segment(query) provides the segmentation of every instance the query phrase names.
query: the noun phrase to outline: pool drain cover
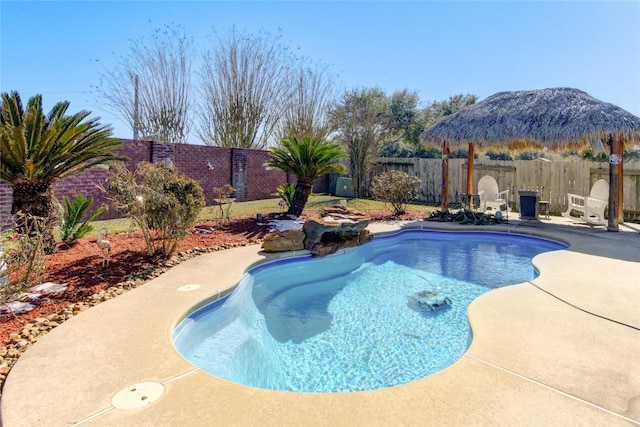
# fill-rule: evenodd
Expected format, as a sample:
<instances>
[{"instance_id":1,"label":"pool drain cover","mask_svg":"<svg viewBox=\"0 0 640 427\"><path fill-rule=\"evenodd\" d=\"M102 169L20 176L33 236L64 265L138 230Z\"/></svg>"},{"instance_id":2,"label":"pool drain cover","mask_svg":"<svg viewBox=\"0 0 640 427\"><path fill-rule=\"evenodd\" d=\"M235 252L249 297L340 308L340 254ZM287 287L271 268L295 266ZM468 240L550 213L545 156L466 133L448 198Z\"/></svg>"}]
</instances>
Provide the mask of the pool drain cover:
<instances>
[{"instance_id":1,"label":"pool drain cover","mask_svg":"<svg viewBox=\"0 0 640 427\"><path fill-rule=\"evenodd\" d=\"M136 409L144 407L154 402L160 398L164 392L164 388L162 384L155 382L142 382L127 387L121 390L113 396L112 401L113 407L124 410Z\"/></svg>"},{"instance_id":2,"label":"pool drain cover","mask_svg":"<svg viewBox=\"0 0 640 427\"><path fill-rule=\"evenodd\" d=\"M200 288L200 285L198 284L187 284L189 285L184 285L177 288L178 291L184 292L188 292L196 290Z\"/></svg>"}]
</instances>

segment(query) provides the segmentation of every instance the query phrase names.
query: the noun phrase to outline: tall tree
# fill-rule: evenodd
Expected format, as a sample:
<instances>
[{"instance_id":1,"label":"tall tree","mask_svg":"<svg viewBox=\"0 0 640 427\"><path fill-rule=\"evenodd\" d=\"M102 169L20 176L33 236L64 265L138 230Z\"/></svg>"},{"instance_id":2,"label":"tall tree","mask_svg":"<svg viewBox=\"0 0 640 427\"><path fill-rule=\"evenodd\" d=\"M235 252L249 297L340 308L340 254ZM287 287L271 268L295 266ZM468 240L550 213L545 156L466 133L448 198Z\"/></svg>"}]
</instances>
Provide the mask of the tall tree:
<instances>
[{"instance_id":1,"label":"tall tree","mask_svg":"<svg viewBox=\"0 0 640 427\"><path fill-rule=\"evenodd\" d=\"M395 137L395 142L406 142L411 143L418 142L420 133L424 130L419 120L420 113L419 106L419 97L417 92L406 89L392 93L390 100L390 117L394 130Z\"/></svg>"},{"instance_id":2,"label":"tall tree","mask_svg":"<svg viewBox=\"0 0 640 427\"><path fill-rule=\"evenodd\" d=\"M390 100L381 88L365 88L345 92L340 103L330 112L330 118L332 125L336 132L336 139L344 146L349 157L350 173L353 180L356 196L361 197L364 192L366 181L369 177L376 159L380 154L387 140L395 129L390 110Z\"/></svg>"},{"instance_id":3,"label":"tall tree","mask_svg":"<svg viewBox=\"0 0 640 427\"><path fill-rule=\"evenodd\" d=\"M205 54L201 78L201 104L197 132L205 144L226 147L251 148L265 148L274 141L276 126L283 112L283 101L287 99L292 57L277 39L265 33L254 35L241 33L234 27L227 35L217 35L216 44Z\"/></svg>"},{"instance_id":4,"label":"tall tree","mask_svg":"<svg viewBox=\"0 0 640 427\"><path fill-rule=\"evenodd\" d=\"M476 95L469 94L465 95L461 94L457 94L449 97L448 99L433 102L423 110L421 119L423 130L432 126L445 116L452 114L468 106L475 104L478 98Z\"/></svg>"},{"instance_id":5,"label":"tall tree","mask_svg":"<svg viewBox=\"0 0 640 427\"><path fill-rule=\"evenodd\" d=\"M410 92L406 90L394 93L391 98L391 112L395 127L395 133L396 139L390 144L385 147L381 155L385 157L438 157L442 155L436 147L424 147L419 140L420 134L426 129L432 126L445 116L452 114L465 107L474 104L478 96L458 94L441 101L435 101L420 110L418 94L414 92ZM466 157L467 153L460 153Z\"/></svg>"},{"instance_id":6,"label":"tall tree","mask_svg":"<svg viewBox=\"0 0 640 427\"><path fill-rule=\"evenodd\" d=\"M334 77L326 67L300 65L296 75L292 76L289 86L283 113L277 127L277 134L283 139L293 135L300 139L305 136L317 139L326 139L330 131L330 125L328 119L328 113L335 103L337 96L337 88ZM301 64L307 63L307 60L299 60Z\"/></svg>"},{"instance_id":7,"label":"tall tree","mask_svg":"<svg viewBox=\"0 0 640 427\"><path fill-rule=\"evenodd\" d=\"M51 185L55 181L78 173L94 166L114 160L127 160L111 152L122 147L121 141L110 137L112 128L100 125L97 118L87 119L91 112L84 111L71 115L65 115L69 106L69 101L57 103L48 115L43 114L42 99L38 94L29 100L25 111L17 91L10 94L3 92L0 120L0 179L10 184L13 189L12 214L21 213L51 220L56 212L52 201ZM54 253L57 245L50 231L46 239L46 252Z\"/></svg>"},{"instance_id":8,"label":"tall tree","mask_svg":"<svg viewBox=\"0 0 640 427\"><path fill-rule=\"evenodd\" d=\"M300 139L291 135L288 139L282 140L280 146L271 148L270 158L267 162L267 167L280 169L297 177L297 181L293 197L287 213L297 216L301 215L311 193L314 180L329 173L346 173L346 168L341 164L333 162L340 158L346 157L338 145L318 139L313 139L306 136Z\"/></svg>"},{"instance_id":9,"label":"tall tree","mask_svg":"<svg viewBox=\"0 0 640 427\"><path fill-rule=\"evenodd\" d=\"M128 54L122 58L116 69L101 72L101 83L97 89L114 111L122 115L131 129L139 131L139 137L143 139L151 139L175 143L186 143L192 123L190 94L191 88L191 71L193 51L193 41L179 28L166 27L155 30L150 40L133 41Z\"/></svg>"}]
</instances>

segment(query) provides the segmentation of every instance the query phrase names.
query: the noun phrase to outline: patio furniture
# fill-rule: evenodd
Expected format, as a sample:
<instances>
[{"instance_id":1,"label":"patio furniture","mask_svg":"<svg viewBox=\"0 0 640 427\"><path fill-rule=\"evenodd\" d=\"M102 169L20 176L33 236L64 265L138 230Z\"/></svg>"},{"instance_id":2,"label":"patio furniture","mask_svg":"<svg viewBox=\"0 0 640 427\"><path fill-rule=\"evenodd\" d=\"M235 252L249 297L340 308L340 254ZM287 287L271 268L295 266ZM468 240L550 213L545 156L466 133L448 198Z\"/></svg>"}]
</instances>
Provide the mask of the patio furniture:
<instances>
[{"instance_id":1,"label":"patio furniture","mask_svg":"<svg viewBox=\"0 0 640 427\"><path fill-rule=\"evenodd\" d=\"M538 215L543 215L545 219L550 219L550 200L539 200L538 203ZM543 198L545 194L545 190L543 186L540 192L540 198Z\"/></svg>"},{"instance_id":2,"label":"patio furniture","mask_svg":"<svg viewBox=\"0 0 640 427\"><path fill-rule=\"evenodd\" d=\"M480 209L483 211L492 210L490 211L504 210L508 210L508 206L509 190L499 191L498 183L492 176L482 176L478 183L478 193L480 200Z\"/></svg>"},{"instance_id":3,"label":"patio furniture","mask_svg":"<svg viewBox=\"0 0 640 427\"><path fill-rule=\"evenodd\" d=\"M539 212L539 192L536 190L518 190L519 197L520 203L520 219L531 220L537 220Z\"/></svg>"},{"instance_id":4,"label":"patio furniture","mask_svg":"<svg viewBox=\"0 0 640 427\"><path fill-rule=\"evenodd\" d=\"M539 207L539 215L543 215L546 219L550 219L550 201L542 200L538 201Z\"/></svg>"},{"instance_id":5,"label":"patio furniture","mask_svg":"<svg viewBox=\"0 0 640 427\"><path fill-rule=\"evenodd\" d=\"M604 210L608 206L609 190L609 185L606 181L601 179L595 182L588 197L567 193L568 202L568 206L566 211L562 213L562 216L569 218L572 211L577 211L582 213L581 219L590 224L599 225L607 225L607 220L605 219Z\"/></svg>"}]
</instances>

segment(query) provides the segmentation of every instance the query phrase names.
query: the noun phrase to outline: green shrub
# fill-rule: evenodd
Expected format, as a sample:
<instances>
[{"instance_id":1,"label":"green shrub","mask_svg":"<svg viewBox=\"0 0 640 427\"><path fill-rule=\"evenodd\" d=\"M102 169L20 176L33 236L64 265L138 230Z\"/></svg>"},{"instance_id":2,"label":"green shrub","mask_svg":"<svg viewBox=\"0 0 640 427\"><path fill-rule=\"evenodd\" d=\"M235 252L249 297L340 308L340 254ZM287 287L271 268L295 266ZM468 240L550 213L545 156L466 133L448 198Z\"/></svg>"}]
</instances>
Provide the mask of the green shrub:
<instances>
[{"instance_id":1,"label":"green shrub","mask_svg":"<svg viewBox=\"0 0 640 427\"><path fill-rule=\"evenodd\" d=\"M189 233L195 222L198 214L205 204L204 192L195 180L178 175L174 166L164 162L153 164L140 162L134 174L121 165L113 166L114 173L108 180L107 191L117 210L129 216L142 230L149 255L160 255L168 258L175 250L180 239Z\"/></svg>"},{"instance_id":2,"label":"green shrub","mask_svg":"<svg viewBox=\"0 0 640 427\"><path fill-rule=\"evenodd\" d=\"M41 278L44 271L46 258L45 249L45 237L50 230L50 224L43 218L19 212L14 223L14 230L24 230L20 233L13 234L15 241L9 253L3 253L0 246L0 308L20 299L26 291L35 286L41 284Z\"/></svg>"},{"instance_id":3,"label":"green shrub","mask_svg":"<svg viewBox=\"0 0 640 427\"><path fill-rule=\"evenodd\" d=\"M377 199L387 204L391 205L395 215L400 215L405 213L407 204L417 198L421 182L419 178L411 176L404 172L393 170L385 172L373 178L370 189L372 196Z\"/></svg>"},{"instance_id":4,"label":"green shrub","mask_svg":"<svg viewBox=\"0 0 640 427\"><path fill-rule=\"evenodd\" d=\"M287 209L291 204L295 193L296 185L292 183L286 183L278 186L277 191L278 196L286 203Z\"/></svg>"},{"instance_id":5,"label":"green shrub","mask_svg":"<svg viewBox=\"0 0 640 427\"><path fill-rule=\"evenodd\" d=\"M54 198L57 207L60 220L60 227L61 239L63 243L69 246L75 243L77 239L81 238L91 232L94 228L89 222L93 220L106 210L106 206L101 206L91 213L83 220L89 208L93 204L94 198L87 198L83 195L78 195L74 200L72 205L67 197L63 198L64 206Z\"/></svg>"},{"instance_id":6,"label":"green shrub","mask_svg":"<svg viewBox=\"0 0 640 427\"><path fill-rule=\"evenodd\" d=\"M496 218L494 215L471 211L466 209L462 209L455 212L443 211L445 212L437 211L432 211L426 219L427 221L446 222L459 222L463 224L484 225L491 225L503 223L505 220L500 218Z\"/></svg>"}]
</instances>

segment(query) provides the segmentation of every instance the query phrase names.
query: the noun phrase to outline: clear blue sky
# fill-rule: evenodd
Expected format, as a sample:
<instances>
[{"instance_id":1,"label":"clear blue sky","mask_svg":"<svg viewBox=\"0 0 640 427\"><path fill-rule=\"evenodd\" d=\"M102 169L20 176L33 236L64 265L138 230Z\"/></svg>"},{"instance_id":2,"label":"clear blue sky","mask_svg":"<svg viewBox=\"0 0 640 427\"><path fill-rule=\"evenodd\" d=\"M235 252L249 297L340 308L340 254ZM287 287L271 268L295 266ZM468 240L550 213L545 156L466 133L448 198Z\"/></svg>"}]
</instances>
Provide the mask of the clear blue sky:
<instances>
[{"instance_id":1,"label":"clear blue sky","mask_svg":"<svg viewBox=\"0 0 640 427\"><path fill-rule=\"evenodd\" d=\"M132 133L113 112L106 110L93 87L99 83L99 66L112 67L121 55L126 55L131 40L149 37L153 29L172 23L183 25L193 37L199 50L207 49L213 30L225 31L235 24L238 28L254 32L264 29L273 34L280 32L283 39L306 56L331 66L346 89L379 86L389 93L404 88L418 91L423 102L445 99L454 94L477 94L481 100L499 91L537 89L552 87L574 87L640 116L640 2L593 1L589 2L474 2L396 1L310 2L126 1L14 1L0 0L0 91L18 90L24 101L36 93L42 93L47 112L57 101L70 100L72 110L88 109L114 127L116 137L131 138ZM192 130L191 142L198 142Z\"/></svg>"}]
</instances>

